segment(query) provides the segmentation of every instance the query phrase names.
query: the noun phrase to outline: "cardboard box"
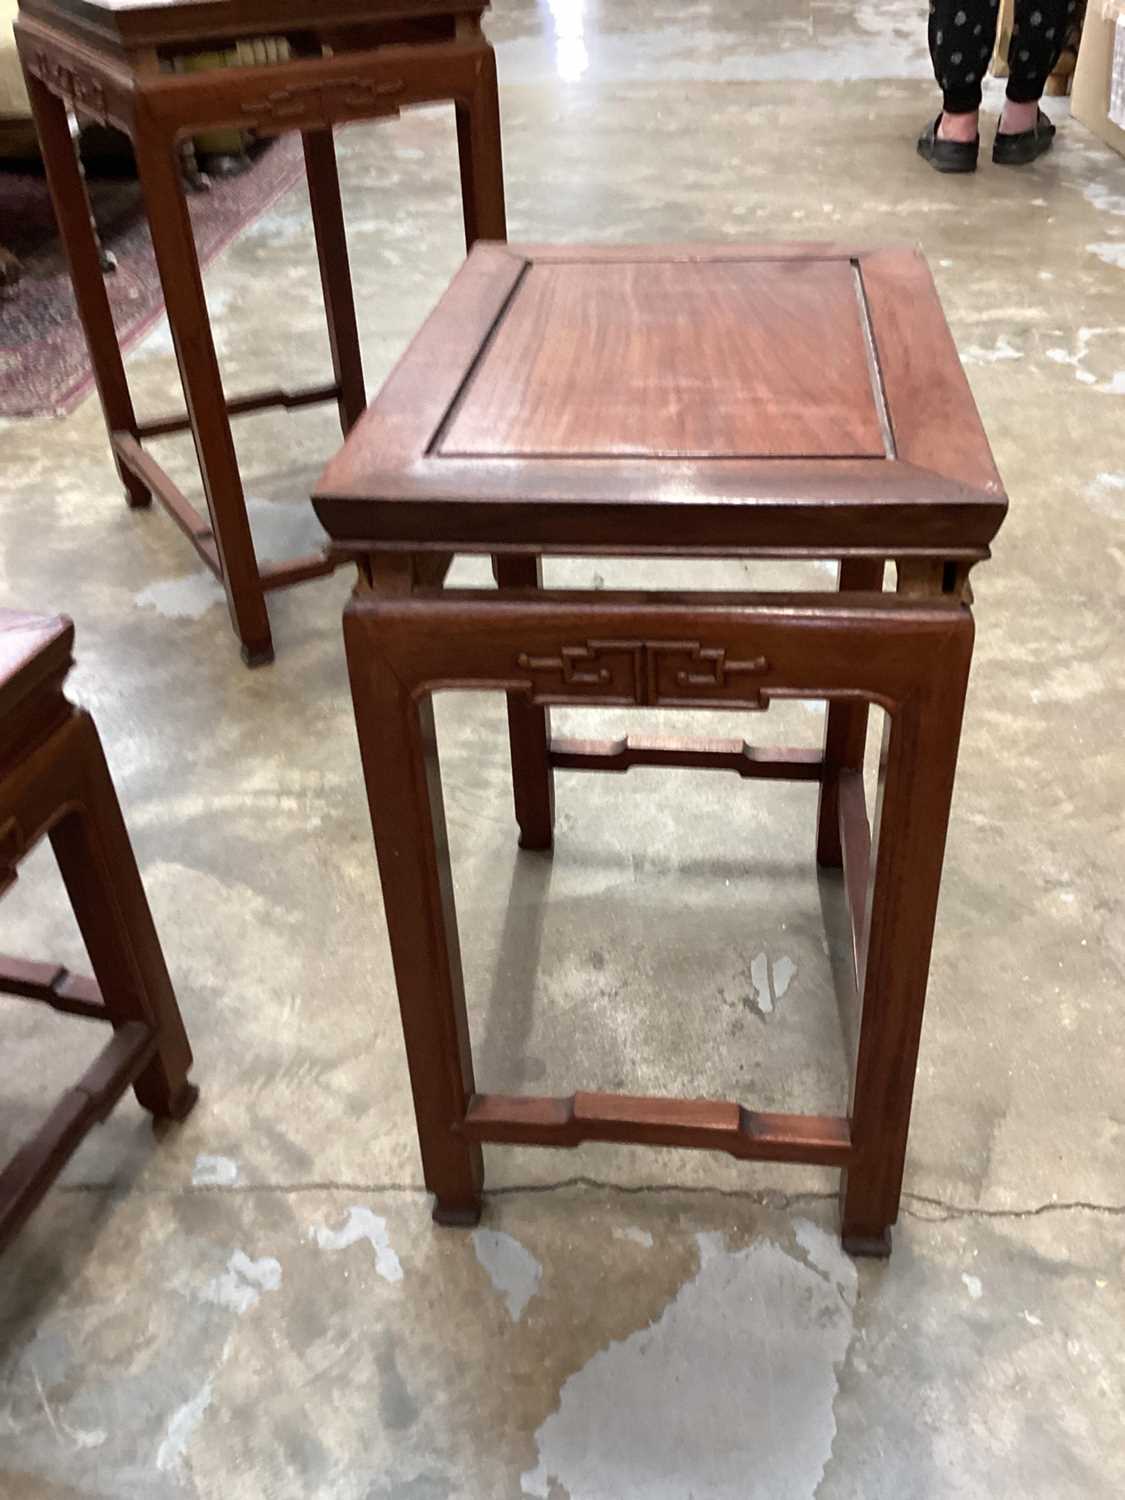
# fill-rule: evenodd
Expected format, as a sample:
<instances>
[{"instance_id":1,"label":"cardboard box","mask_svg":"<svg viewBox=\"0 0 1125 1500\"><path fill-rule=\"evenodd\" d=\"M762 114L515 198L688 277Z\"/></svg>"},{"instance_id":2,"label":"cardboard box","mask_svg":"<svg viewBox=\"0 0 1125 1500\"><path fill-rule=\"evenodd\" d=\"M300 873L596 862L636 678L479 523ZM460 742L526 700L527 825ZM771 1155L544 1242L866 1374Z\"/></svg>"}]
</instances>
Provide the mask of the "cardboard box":
<instances>
[{"instance_id":1,"label":"cardboard box","mask_svg":"<svg viewBox=\"0 0 1125 1500\"><path fill-rule=\"evenodd\" d=\"M1110 120L1108 114L1111 75L1116 27L1116 21L1102 16L1099 0L1093 0L1088 8L1073 86L1071 102L1071 115L1118 153L1125 156L1125 131Z\"/></svg>"},{"instance_id":2,"label":"cardboard box","mask_svg":"<svg viewBox=\"0 0 1125 1500\"><path fill-rule=\"evenodd\" d=\"M1005 78L1009 76L1008 62L1014 17L1014 0L1002 0L998 18L998 24L996 42L991 68L993 75L1000 78Z\"/></svg>"}]
</instances>

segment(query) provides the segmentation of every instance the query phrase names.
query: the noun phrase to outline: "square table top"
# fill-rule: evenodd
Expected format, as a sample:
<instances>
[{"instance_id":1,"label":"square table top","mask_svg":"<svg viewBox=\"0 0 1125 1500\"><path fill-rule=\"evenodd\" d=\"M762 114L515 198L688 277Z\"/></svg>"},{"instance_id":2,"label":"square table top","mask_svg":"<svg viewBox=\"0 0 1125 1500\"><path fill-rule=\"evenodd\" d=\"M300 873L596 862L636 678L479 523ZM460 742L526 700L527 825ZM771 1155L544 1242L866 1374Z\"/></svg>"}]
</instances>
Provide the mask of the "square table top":
<instances>
[{"instance_id":1,"label":"square table top","mask_svg":"<svg viewBox=\"0 0 1125 1500\"><path fill-rule=\"evenodd\" d=\"M187 50L216 40L283 35L304 29L316 30L447 16L479 14L488 8L491 0L18 0L20 13L113 47L129 49L178 45Z\"/></svg>"},{"instance_id":2,"label":"square table top","mask_svg":"<svg viewBox=\"0 0 1125 1500\"><path fill-rule=\"evenodd\" d=\"M919 252L788 244L714 247L529 248L478 244L391 376L320 480L313 503L328 532L344 548L646 552L746 555L984 556L1004 516L1006 499L930 275Z\"/></svg>"}]
</instances>

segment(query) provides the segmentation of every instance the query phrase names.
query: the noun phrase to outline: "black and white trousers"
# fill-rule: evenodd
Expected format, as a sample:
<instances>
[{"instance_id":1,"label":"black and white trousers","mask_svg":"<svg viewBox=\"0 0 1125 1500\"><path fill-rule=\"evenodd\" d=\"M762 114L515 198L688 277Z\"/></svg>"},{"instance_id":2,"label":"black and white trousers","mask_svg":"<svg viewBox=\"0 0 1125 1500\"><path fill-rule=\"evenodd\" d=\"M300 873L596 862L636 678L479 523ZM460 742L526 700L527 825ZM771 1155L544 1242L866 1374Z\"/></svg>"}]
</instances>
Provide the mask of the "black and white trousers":
<instances>
[{"instance_id":1,"label":"black and white trousers","mask_svg":"<svg viewBox=\"0 0 1125 1500\"><path fill-rule=\"evenodd\" d=\"M936 78L943 91L943 109L950 114L973 112L980 107L983 80L995 45L1000 0L930 0L929 42ZM1076 9L1076 0L1016 0L1009 64L1008 99L1020 103L1038 101L1063 48L1067 27Z\"/></svg>"}]
</instances>

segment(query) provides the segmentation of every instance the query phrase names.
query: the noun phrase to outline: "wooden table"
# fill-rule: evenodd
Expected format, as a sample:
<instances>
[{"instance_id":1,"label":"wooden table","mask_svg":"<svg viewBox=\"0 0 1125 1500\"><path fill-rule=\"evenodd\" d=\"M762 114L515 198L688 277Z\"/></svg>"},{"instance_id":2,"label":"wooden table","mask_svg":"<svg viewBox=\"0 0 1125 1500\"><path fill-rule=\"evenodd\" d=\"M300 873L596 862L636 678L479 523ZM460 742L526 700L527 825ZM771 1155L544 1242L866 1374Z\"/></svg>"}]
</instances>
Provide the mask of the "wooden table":
<instances>
[{"instance_id":1,"label":"wooden table","mask_svg":"<svg viewBox=\"0 0 1125 1500\"><path fill-rule=\"evenodd\" d=\"M0 955L0 993L42 1002L59 1011L112 1024L113 1036L77 1084L66 1092L36 1134L0 1171L0 1250L12 1238L88 1131L105 1117L131 1083L142 1106L158 1117L182 1120L194 1105L199 1091L187 1080L192 1055L97 731L89 714L66 701L62 685L72 663L73 625L67 620L0 609L0 895L16 881L19 864L44 836L49 838L96 977L75 976L58 964Z\"/></svg>"},{"instance_id":2,"label":"wooden table","mask_svg":"<svg viewBox=\"0 0 1125 1500\"><path fill-rule=\"evenodd\" d=\"M479 26L486 0L216 0L20 0L17 39L56 213L115 458L131 506L146 506L156 494L225 588L232 620L248 665L272 661L267 592L329 572L335 563L324 554L258 567L229 422L233 414L336 400L345 432L365 407L365 394L333 138L338 123L391 116L409 105L448 100L455 105L467 243L506 236L495 58ZM272 389L225 399L180 172L177 144L196 130L234 126L268 134L301 131L333 364L332 381L297 392ZM141 422L134 411L108 303L84 186L67 123L67 110L123 129L132 139L188 413ZM203 518L144 447L143 440L191 428L209 510ZM266 37L288 43L290 61L205 72L172 72L173 58Z\"/></svg>"},{"instance_id":3,"label":"wooden table","mask_svg":"<svg viewBox=\"0 0 1125 1500\"><path fill-rule=\"evenodd\" d=\"M439 1223L475 1222L481 1203L483 1142L573 1146L589 1139L717 1149L736 1156L842 1167L842 1239L853 1253L887 1254L897 1214L935 914L974 632L967 581L1004 519L1006 499L925 263L915 251L778 245L721 248L528 249L478 245L381 393L322 477L314 503L339 552L360 564L344 631L425 1172ZM454 687L507 693L517 822L525 849L552 845L552 769L621 772L635 765L701 768L818 785L817 860L843 869L853 936L854 1002L860 1012L848 1114L840 1117L771 1114L737 1102L658 1100L579 1092L560 1098L481 1095L474 1084L431 703L432 693ZM785 697L828 701L825 751L633 738L603 743L551 738L547 708L555 703L763 710ZM839 591L734 594L542 589L542 554L840 559ZM873 851L861 774L869 703L887 712ZM442 588L451 553L494 554L499 591ZM882 593L885 561L896 563L897 592Z\"/></svg>"}]
</instances>

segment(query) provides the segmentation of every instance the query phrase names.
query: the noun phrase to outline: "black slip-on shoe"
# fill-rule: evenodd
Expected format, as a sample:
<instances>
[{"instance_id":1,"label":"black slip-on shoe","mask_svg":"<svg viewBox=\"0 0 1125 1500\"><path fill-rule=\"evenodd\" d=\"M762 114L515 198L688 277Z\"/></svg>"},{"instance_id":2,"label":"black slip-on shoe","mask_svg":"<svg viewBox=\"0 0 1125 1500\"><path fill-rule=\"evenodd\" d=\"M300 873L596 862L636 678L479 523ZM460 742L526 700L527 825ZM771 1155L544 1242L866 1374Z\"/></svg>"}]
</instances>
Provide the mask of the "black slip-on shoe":
<instances>
[{"instance_id":1,"label":"black slip-on shoe","mask_svg":"<svg viewBox=\"0 0 1125 1500\"><path fill-rule=\"evenodd\" d=\"M979 135L973 142L967 143L946 140L939 137L938 132L942 117L941 113L929 124L917 141L917 151L935 170L945 173L970 173L976 170L979 152Z\"/></svg>"},{"instance_id":2,"label":"black slip-on shoe","mask_svg":"<svg viewBox=\"0 0 1125 1500\"><path fill-rule=\"evenodd\" d=\"M1024 165L1036 160L1052 147L1057 128L1043 111L1039 110L1036 123L1030 130L1018 133L997 133L993 147L992 158L994 163L1004 165Z\"/></svg>"}]
</instances>

